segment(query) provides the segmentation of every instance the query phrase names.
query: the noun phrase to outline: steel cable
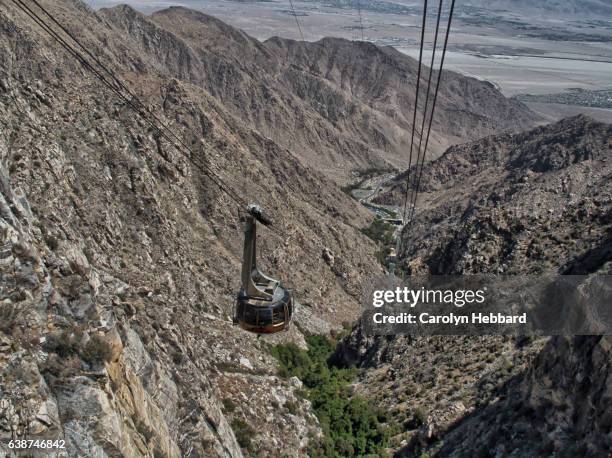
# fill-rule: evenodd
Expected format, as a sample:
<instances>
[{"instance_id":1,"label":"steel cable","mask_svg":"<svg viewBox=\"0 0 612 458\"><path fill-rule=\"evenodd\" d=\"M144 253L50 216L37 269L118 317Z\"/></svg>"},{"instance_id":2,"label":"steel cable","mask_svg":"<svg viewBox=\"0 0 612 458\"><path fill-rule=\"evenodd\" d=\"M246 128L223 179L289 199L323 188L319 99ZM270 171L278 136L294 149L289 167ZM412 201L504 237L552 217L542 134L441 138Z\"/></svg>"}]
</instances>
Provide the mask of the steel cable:
<instances>
[{"instance_id":1,"label":"steel cable","mask_svg":"<svg viewBox=\"0 0 612 458\"><path fill-rule=\"evenodd\" d=\"M412 222L414 217L417 198L418 196L423 169L425 156L429 141L435 108L439 91L440 83L447 49L448 41L452 23L452 19L454 11L455 0L452 0L449 15L448 21L440 64L438 72L432 107L429 119L425 144L423 154L421 158L421 164L416 184L414 197L408 230L407 234L409 235L412 227Z\"/></svg>"},{"instance_id":2,"label":"steel cable","mask_svg":"<svg viewBox=\"0 0 612 458\"><path fill-rule=\"evenodd\" d=\"M412 164L414 141L414 137L416 129L416 121L418 106L420 83L422 64L422 59L427 13L427 0L424 0L424 4L422 21L420 46L418 68L417 75L415 101L414 104L412 128L409 158L409 162L407 170L406 187L403 209L403 215L402 220L405 222L410 184L410 171Z\"/></svg>"}]
</instances>

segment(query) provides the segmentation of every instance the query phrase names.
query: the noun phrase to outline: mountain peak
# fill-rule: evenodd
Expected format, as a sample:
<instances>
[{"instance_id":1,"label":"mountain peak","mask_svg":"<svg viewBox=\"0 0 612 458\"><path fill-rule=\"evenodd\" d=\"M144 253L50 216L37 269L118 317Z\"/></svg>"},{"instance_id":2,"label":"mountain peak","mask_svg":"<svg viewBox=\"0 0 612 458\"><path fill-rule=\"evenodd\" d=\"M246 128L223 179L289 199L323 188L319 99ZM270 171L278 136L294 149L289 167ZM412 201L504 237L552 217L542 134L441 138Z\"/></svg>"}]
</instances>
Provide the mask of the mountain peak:
<instances>
[{"instance_id":1,"label":"mountain peak","mask_svg":"<svg viewBox=\"0 0 612 458\"><path fill-rule=\"evenodd\" d=\"M101 8L100 11L106 13L116 14L119 15L123 15L127 17L138 17L136 16L144 17L144 15L135 9L131 6L127 4L121 4L106 8Z\"/></svg>"}]
</instances>

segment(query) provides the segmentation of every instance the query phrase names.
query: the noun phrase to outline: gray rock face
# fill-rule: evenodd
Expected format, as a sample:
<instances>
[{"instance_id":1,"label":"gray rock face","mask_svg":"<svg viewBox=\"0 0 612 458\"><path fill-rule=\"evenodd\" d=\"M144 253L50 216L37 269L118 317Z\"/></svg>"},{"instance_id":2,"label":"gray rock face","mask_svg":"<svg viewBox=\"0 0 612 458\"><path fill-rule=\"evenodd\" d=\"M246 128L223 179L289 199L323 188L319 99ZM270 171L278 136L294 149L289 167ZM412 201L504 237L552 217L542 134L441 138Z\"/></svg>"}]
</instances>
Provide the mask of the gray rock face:
<instances>
[{"instance_id":1,"label":"gray rock face","mask_svg":"<svg viewBox=\"0 0 612 458\"><path fill-rule=\"evenodd\" d=\"M612 342L609 337L584 337L568 338L558 337L552 339L538 356L524 376L509 383L502 398L478 410L455 425L444 436L444 442L439 449L439 455L457 457L480 450L488 450L490 454L522 457L553 456L607 456L612 446L610 435L610 412L612 408L612 398L610 388L612 382L611 355Z\"/></svg>"},{"instance_id":2,"label":"gray rock face","mask_svg":"<svg viewBox=\"0 0 612 458\"><path fill-rule=\"evenodd\" d=\"M165 371L156 371L157 382L173 388L175 397L166 399L165 419L152 396L143 386L144 379L136 375L134 362L128 357L141 350L138 362L151 360L140 339L125 322L119 326L131 337L124 352L117 322L109 308L108 295L119 281L107 274L98 272L79 248L64 240L52 256L41 243L40 221L27 210L29 203L24 195L15 193L6 182L1 195L4 208L0 221L4 257L1 270L2 288L0 292L2 326L0 412L0 437L4 440L0 450L7 454L13 453L6 444L6 439L25 437L66 441L66 451L55 450L52 456L148 456L152 453L175 457L182 456L166 425L177 421L177 405L176 387ZM94 359L87 343L98 328L107 334L100 344L113 349L104 366ZM52 339L63 339L50 352ZM5 164L8 159L4 148L1 163ZM35 455L48 456L46 451L38 450ZM225 440L231 444L233 437L229 432ZM7 176L7 172L2 164L0 175ZM240 451L236 444L235 455L240 457ZM59 338L57 329L64 329Z\"/></svg>"}]
</instances>

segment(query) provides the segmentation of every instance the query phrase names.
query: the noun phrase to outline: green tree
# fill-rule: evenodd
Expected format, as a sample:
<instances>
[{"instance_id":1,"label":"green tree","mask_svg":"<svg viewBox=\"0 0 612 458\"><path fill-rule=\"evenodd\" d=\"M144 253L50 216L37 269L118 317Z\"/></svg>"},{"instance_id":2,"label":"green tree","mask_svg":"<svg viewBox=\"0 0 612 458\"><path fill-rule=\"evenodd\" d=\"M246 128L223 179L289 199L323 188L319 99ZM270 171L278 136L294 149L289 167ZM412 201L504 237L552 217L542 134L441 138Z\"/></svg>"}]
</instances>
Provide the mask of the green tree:
<instances>
[{"instance_id":1,"label":"green tree","mask_svg":"<svg viewBox=\"0 0 612 458\"><path fill-rule=\"evenodd\" d=\"M295 376L301 379L307 390L307 395L318 418L324 434L324 440L311 441L309 455L313 457L338 458L368 456L382 456L392 430L384 414L367 399L352 394L350 385L357 373L356 369L335 367L328 361L335 348L335 342L325 336L314 335L307 337L308 350L301 349L293 344L278 345L272 348L271 353L279 361L279 375L286 377Z\"/></svg>"}]
</instances>

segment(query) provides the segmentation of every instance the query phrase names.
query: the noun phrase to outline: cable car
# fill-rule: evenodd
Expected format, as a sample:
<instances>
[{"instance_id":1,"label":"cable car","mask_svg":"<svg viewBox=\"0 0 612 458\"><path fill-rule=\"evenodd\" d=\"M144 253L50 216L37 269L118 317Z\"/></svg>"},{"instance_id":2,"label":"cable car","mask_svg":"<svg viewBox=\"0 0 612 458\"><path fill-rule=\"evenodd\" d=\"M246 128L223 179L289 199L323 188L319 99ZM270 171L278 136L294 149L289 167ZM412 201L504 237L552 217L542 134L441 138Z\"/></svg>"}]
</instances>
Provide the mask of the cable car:
<instances>
[{"instance_id":1,"label":"cable car","mask_svg":"<svg viewBox=\"0 0 612 458\"><path fill-rule=\"evenodd\" d=\"M258 269L256 257L256 227L258 222L266 226L271 226L271 222L266 216L259 205L251 204L247 206L247 216L243 219L245 235L241 281L241 289L237 297L235 310L234 323L238 325L245 330L259 334L269 334L279 332L288 328L293 312L293 297L291 291L282 286L280 281L267 276Z\"/></svg>"}]
</instances>

